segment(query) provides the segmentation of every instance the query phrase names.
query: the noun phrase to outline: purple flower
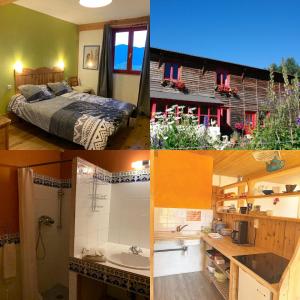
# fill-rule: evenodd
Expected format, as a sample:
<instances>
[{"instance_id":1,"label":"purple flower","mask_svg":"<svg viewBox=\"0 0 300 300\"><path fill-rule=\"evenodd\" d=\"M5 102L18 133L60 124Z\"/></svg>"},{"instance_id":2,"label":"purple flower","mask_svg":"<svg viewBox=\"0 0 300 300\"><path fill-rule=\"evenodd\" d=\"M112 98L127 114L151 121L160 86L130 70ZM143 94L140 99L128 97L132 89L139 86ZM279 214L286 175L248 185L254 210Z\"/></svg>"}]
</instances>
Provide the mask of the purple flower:
<instances>
[{"instance_id":1,"label":"purple flower","mask_svg":"<svg viewBox=\"0 0 300 300\"><path fill-rule=\"evenodd\" d=\"M296 120L296 125L299 126L300 126L300 118L299 116Z\"/></svg>"},{"instance_id":2,"label":"purple flower","mask_svg":"<svg viewBox=\"0 0 300 300\"><path fill-rule=\"evenodd\" d=\"M208 116L204 116L204 124L206 128L209 127L209 121Z\"/></svg>"}]
</instances>

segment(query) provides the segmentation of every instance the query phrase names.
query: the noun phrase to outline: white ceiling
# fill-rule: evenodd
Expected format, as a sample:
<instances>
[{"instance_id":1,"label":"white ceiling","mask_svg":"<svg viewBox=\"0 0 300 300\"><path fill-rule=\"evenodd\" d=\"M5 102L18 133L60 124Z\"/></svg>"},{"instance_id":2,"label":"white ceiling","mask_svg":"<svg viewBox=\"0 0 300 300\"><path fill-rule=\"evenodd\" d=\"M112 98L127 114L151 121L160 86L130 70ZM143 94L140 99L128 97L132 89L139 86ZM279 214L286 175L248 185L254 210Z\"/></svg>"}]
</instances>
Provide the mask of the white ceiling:
<instances>
[{"instance_id":1,"label":"white ceiling","mask_svg":"<svg viewBox=\"0 0 300 300\"><path fill-rule=\"evenodd\" d=\"M76 24L84 24L100 22L139 17L150 15L150 0L113 0L112 4L101 8L86 8L79 5L79 0L20 0L15 2L15 4L61 19Z\"/></svg>"}]
</instances>

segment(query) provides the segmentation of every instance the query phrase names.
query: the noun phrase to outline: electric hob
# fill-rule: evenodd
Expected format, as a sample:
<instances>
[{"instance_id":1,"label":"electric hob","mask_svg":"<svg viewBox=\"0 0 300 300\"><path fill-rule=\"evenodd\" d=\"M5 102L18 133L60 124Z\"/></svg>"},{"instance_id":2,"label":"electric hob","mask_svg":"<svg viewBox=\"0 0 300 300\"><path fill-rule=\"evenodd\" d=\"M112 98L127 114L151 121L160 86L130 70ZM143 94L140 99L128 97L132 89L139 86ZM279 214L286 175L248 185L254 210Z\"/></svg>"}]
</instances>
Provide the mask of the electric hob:
<instances>
[{"instance_id":1,"label":"electric hob","mask_svg":"<svg viewBox=\"0 0 300 300\"><path fill-rule=\"evenodd\" d=\"M234 258L265 280L271 284L278 283L283 273L289 262L289 260L275 254L271 253L260 253L262 254L242 255L238 256L234 256Z\"/></svg>"}]
</instances>

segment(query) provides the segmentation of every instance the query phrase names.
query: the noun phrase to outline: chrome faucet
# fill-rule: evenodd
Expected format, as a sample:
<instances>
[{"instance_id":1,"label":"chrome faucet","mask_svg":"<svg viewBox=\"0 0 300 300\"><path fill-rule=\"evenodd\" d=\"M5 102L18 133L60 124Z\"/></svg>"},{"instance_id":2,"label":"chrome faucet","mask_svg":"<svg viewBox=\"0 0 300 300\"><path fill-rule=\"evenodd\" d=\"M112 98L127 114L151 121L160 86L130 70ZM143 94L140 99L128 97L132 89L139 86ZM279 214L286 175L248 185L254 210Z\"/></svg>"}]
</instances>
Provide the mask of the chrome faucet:
<instances>
[{"instance_id":1,"label":"chrome faucet","mask_svg":"<svg viewBox=\"0 0 300 300\"><path fill-rule=\"evenodd\" d=\"M178 225L176 228L176 232L181 232L184 228L188 226L187 224L185 225Z\"/></svg>"},{"instance_id":2,"label":"chrome faucet","mask_svg":"<svg viewBox=\"0 0 300 300\"><path fill-rule=\"evenodd\" d=\"M130 252L135 255L138 255L143 252L142 249L137 246L131 246L129 249Z\"/></svg>"}]
</instances>

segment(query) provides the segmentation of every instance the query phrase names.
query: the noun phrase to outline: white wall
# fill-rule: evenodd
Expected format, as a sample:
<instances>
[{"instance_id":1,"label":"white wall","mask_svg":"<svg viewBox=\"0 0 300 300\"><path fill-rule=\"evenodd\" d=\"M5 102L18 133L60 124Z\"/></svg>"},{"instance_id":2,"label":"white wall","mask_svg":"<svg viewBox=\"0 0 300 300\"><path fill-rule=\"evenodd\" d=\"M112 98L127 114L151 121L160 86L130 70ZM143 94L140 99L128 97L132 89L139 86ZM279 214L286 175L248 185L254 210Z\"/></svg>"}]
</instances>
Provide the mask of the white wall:
<instances>
[{"instance_id":1,"label":"white wall","mask_svg":"<svg viewBox=\"0 0 300 300\"><path fill-rule=\"evenodd\" d=\"M92 87L95 92L97 92L99 70L89 70L83 69L83 56L84 46L91 45L100 45L100 54L102 49L103 30L92 30L90 31L80 31L79 36L79 49L78 72L78 76L81 84L85 86Z\"/></svg>"},{"instance_id":2,"label":"white wall","mask_svg":"<svg viewBox=\"0 0 300 300\"><path fill-rule=\"evenodd\" d=\"M238 182L237 181L237 177L232 177L219 175L213 174L213 186L221 186L219 187L227 185L234 183Z\"/></svg>"},{"instance_id":3,"label":"white wall","mask_svg":"<svg viewBox=\"0 0 300 300\"><path fill-rule=\"evenodd\" d=\"M137 182L133 183L120 183L112 185L109 232L109 242L128 245L136 245L143 248L150 248L150 182Z\"/></svg>"},{"instance_id":4,"label":"white wall","mask_svg":"<svg viewBox=\"0 0 300 300\"><path fill-rule=\"evenodd\" d=\"M79 79L82 85L88 86L93 88L96 93L97 91L99 74L99 70L87 70L83 69L83 49L84 45L100 45L100 54L102 49L103 30L91 30L89 31L80 31L79 36L79 50L78 69L78 73ZM114 74L114 80L113 97L119 100L125 101L130 103L137 104L138 94L139 90L140 76L138 75L118 74Z\"/></svg>"}]
</instances>

